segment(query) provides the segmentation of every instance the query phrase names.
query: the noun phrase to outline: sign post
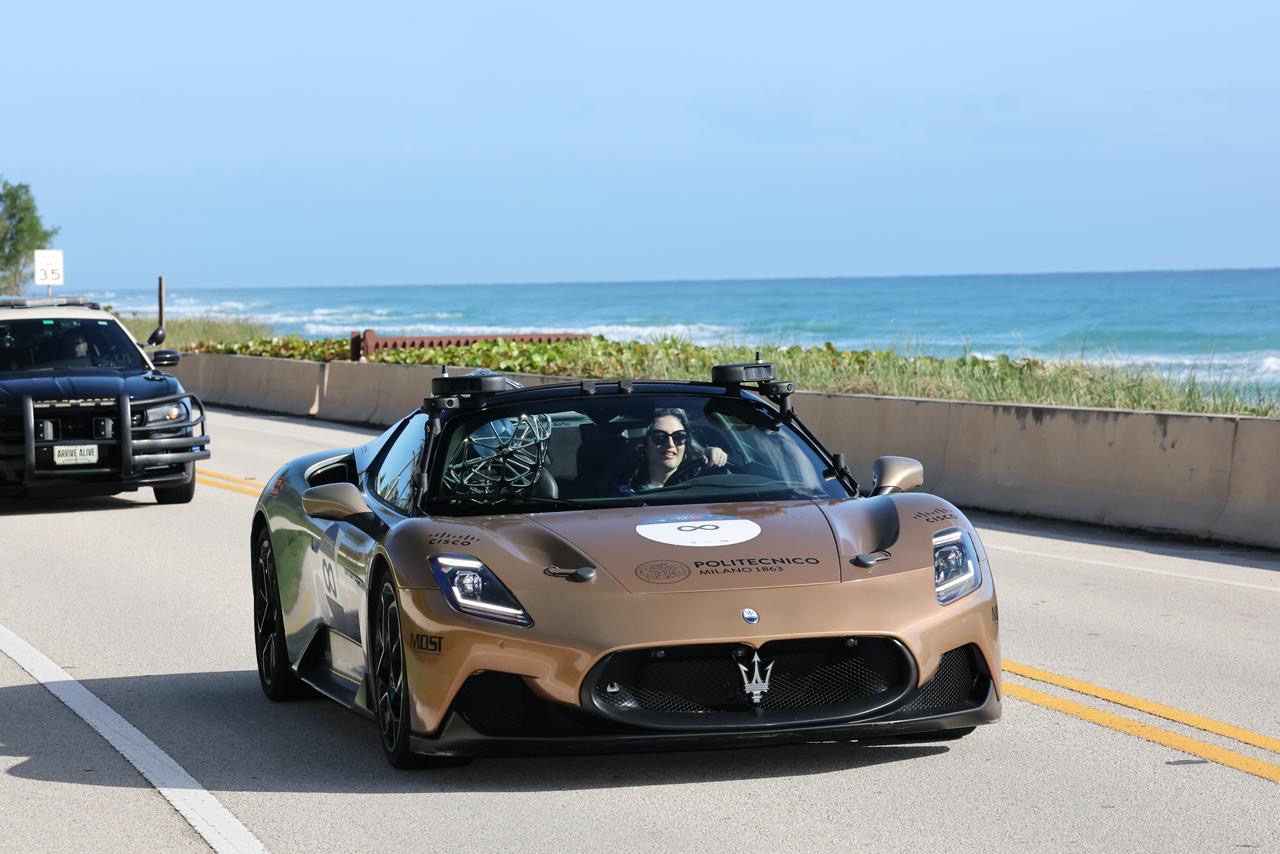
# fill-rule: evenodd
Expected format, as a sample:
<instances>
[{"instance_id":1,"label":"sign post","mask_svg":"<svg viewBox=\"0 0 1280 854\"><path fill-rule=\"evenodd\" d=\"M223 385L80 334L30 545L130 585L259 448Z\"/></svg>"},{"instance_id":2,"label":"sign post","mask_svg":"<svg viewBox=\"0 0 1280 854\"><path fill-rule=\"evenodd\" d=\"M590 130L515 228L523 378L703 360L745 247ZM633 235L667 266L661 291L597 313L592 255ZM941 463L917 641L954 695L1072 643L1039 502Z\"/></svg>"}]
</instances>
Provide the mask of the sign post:
<instances>
[{"instance_id":1,"label":"sign post","mask_svg":"<svg viewBox=\"0 0 1280 854\"><path fill-rule=\"evenodd\" d=\"M34 281L37 286L46 286L48 290L47 296L51 296L53 287L63 285L65 281L65 272L63 260L63 251L58 249L43 249L34 251Z\"/></svg>"}]
</instances>

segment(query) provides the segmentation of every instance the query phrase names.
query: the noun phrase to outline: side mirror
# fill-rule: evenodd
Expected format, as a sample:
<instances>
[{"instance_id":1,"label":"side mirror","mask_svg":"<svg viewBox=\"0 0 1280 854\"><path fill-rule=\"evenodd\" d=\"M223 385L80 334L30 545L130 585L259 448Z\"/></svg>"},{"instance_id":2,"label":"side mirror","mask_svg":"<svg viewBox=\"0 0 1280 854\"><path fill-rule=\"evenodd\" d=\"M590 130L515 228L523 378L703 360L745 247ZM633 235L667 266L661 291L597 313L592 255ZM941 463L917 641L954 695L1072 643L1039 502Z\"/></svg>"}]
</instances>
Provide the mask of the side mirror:
<instances>
[{"instance_id":1,"label":"side mirror","mask_svg":"<svg viewBox=\"0 0 1280 854\"><path fill-rule=\"evenodd\" d=\"M920 462L912 458L897 456L882 456L875 461L872 468L870 495L875 496L890 494L910 490L922 485L924 481L924 469Z\"/></svg>"},{"instance_id":2,"label":"side mirror","mask_svg":"<svg viewBox=\"0 0 1280 854\"><path fill-rule=\"evenodd\" d=\"M158 326L150 335L147 341L147 346L158 346L164 342L166 335L165 330L163 326Z\"/></svg>"},{"instance_id":3,"label":"side mirror","mask_svg":"<svg viewBox=\"0 0 1280 854\"><path fill-rule=\"evenodd\" d=\"M181 356L179 352L175 350L157 350L151 356L151 360L154 366L158 368L175 366L179 363Z\"/></svg>"},{"instance_id":4,"label":"side mirror","mask_svg":"<svg viewBox=\"0 0 1280 854\"><path fill-rule=\"evenodd\" d=\"M354 484L343 482L310 487L301 495L301 504L304 512L314 518L338 521L345 520L353 516L360 516L372 512L360 491Z\"/></svg>"}]
</instances>

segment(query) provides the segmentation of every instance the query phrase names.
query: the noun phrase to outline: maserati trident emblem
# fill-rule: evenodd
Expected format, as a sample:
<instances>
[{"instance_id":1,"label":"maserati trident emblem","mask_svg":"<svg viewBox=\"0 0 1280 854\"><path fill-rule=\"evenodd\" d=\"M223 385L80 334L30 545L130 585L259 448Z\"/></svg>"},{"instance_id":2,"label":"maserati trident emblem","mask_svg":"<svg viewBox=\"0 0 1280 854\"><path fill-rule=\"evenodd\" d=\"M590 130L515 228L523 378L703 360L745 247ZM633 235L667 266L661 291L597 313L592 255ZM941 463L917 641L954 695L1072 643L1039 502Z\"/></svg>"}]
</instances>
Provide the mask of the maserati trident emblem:
<instances>
[{"instance_id":1,"label":"maserati trident emblem","mask_svg":"<svg viewBox=\"0 0 1280 854\"><path fill-rule=\"evenodd\" d=\"M770 689L770 678L774 662L769 662L762 679L760 671L761 661L757 651L753 657L753 670L749 673L746 665L738 663L744 683L744 691L751 696L753 704L757 705L761 703L763 695Z\"/></svg>"},{"instance_id":2,"label":"maserati trident emblem","mask_svg":"<svg viewBox=\"0 0 1280 854\"><path fill-rule=\"evenodd\" d=\"M749 624L756 624L760 618L758 613L753 608L746 608L742 610L741 615L745 622Z\"/></svg>"}]
</instances>

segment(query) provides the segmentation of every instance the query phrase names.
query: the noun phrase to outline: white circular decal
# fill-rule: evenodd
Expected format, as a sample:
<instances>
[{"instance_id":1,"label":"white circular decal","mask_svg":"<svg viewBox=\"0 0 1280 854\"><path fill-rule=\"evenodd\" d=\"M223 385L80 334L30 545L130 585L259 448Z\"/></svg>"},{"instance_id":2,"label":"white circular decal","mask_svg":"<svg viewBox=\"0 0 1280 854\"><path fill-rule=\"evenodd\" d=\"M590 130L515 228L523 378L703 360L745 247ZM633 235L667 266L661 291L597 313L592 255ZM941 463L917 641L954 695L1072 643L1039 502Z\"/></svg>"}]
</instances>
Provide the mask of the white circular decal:
<instances>
[{"instance_id":1,"label":"white circular decal","mask_svg":"<svg viewBox=\"0 0 1280 854\"><path fill-rule=\"evenodd\" d=\"M708 514L682 514L651 519L637 525L635 529L640 535L650 540L670 545L697 547L711 547L731 545L749 541L760 534L762 528L751 520Z\"/></svg>"}]
</instances>

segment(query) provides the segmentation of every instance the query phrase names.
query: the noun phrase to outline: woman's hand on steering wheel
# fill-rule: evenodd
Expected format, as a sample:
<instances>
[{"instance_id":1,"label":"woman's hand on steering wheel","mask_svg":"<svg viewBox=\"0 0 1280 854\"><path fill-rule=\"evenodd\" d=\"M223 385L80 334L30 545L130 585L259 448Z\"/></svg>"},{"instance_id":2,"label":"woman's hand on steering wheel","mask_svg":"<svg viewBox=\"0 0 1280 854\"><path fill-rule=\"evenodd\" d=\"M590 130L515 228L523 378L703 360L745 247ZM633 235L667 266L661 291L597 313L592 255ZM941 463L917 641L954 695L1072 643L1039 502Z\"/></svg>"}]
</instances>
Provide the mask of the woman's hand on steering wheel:
<instances>
[{"instance_id":1,"label":"woman's hand on steering wheel","mask_svg":"<svg viewBox=\"0 0 1280 854\"><path fill-rule=\"evenodd\" d=\"M723 449L713 446L709 446L706 450L703 458L706 466L710 468L722 469L728 467L729 461L728 454Z\"/></svg>"}]
</instances>

